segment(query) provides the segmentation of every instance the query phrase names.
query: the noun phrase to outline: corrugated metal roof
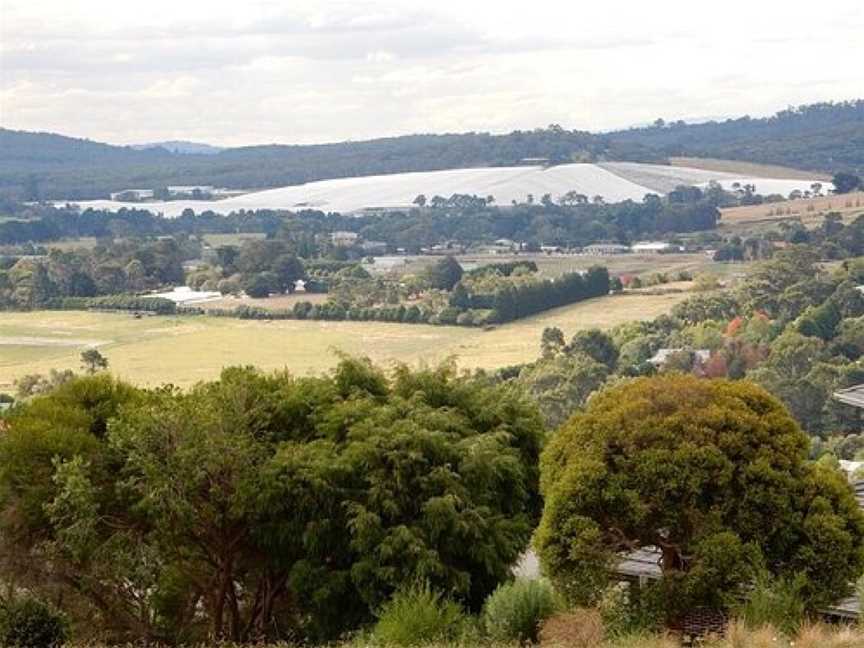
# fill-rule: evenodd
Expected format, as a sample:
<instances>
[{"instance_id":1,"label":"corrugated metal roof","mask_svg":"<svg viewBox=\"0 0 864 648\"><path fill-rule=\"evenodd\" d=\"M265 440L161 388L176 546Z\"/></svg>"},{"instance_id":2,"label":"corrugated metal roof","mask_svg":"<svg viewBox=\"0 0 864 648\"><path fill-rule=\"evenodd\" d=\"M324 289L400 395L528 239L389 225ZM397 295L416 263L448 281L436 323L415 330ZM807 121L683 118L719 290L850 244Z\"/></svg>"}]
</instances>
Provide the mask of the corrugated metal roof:
<instances>
[{"instance_id":1,"label":"corrugated metal roof","mask_svg":"<svg viewBox=\"0 0 864 648\"><path fill-rule=\"evenodd\" d=\"M860 408L864 408L864 384L857 385L834 392L833 397L837 400L848 405Z\"/></svg>"}]
</instances>

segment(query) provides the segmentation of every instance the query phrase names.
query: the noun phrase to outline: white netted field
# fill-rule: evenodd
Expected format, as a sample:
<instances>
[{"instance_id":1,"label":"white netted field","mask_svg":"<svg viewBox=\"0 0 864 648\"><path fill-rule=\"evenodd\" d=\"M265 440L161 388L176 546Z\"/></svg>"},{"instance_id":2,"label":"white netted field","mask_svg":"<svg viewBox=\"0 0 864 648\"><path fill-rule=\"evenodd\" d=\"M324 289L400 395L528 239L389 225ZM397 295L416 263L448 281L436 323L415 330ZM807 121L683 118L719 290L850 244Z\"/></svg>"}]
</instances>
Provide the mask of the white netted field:
<instances>
[{"instance_id":1,"label":"white netted field","mask_svg":"<svg viewBox=\"0 0 864 648\"><path fill-rule=\"evenodd\" d=\"M218 201L186 201L127 203L102 200L79 202L82 208L89 207L116 210L122 207L136 207L163 213L167 216L177 216L188 207L199 213L208 209L220 213L227 213L244 209L278 209L297 210L308 208L347 213L373 208L409 207L417 195L449 197L454 194L472 194L485 197L492 195L498 205L509 205L513 201L524 202L529 193L538 201L547 192L555 199L572 190L590 197L601 196L610 203L629 199L639 201L648 193L666 193L678 185L705 185L714 179L728 189L735 183L755 185L757 193L787 195L794 190L809 190L814 180L795 180L739 176L734 174L682 167L620 162L597 164L584 163L560 165L547 168L537 166L495 167L407 173L326 180L299 185L254 192ZM830 183L822 183L826 191L831 188Z\"/></svg>"}]
</instances>

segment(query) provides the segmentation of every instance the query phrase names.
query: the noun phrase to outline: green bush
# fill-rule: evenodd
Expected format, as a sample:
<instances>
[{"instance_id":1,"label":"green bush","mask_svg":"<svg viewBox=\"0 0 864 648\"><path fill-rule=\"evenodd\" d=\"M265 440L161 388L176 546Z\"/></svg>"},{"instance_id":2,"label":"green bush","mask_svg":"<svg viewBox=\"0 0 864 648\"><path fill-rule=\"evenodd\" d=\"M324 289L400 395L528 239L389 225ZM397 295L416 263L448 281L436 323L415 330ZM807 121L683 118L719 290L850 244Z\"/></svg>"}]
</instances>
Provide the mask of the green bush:
<instances>
[{"instance_id":1,"label":"green bush","mask_svg":"<svg viewBox=\"0 0 864 648\"><path fill-rule=\"evenodd\" d=\"M500 641L510 641L515 640L536 642L540 624L554 613L557 608L554 591L548 581L536 579L520 579L510 583L502 584L490 595L485 604L483 612L483 625L490 638Z\"/></svg>"},{"instance_id":2,"label":"green bush","mask_svg":"<svg viewBox=\"0 0 864 648\"><path fill-rule=\"evenodd\" d=\"M661 629L664 617L662 600L656 587L639 587L626 583L616 583L606 590L599 602L598 609L608 636L620 637L650 633Z\"/></svg>"},{"instance_id":3,"label":"green bush","mask_svg":"<svg viewBox=\"0 0 864 648\"><path fill-rule=\"evenodd\" d=\"M66 638L66 623L64 617L45 603L32 598L21 598L10 602L0 607L0 646L7 648L53 648L62 645Z\"/></svg>"},{"instance_id":4,"label":"green bush","mask_svg":"<svg viewBox=\"0 0 864 648\"><path fill-rule=\"evenodd\" d=\"M737 617L748 627L754 629L769 625L792 637L798 630L805 618L806 606L801 593L807 582L803 575L799 574L792 578L773 578L766 574L759 577L744 601L735 611Z\"/></svg>"},{"instance_id":5,"label":"green bush","mask_svg":"<svg viewBox=\"0 0 864 648\"><path fill-rule=\"evenodd\" d=\"M373 630L373 638L383 644L402 646L413 646L436 641L446 641L456 639L465 627L467 619L461 607L456 603L436 592L426 583L397 592L389 602L384 605L378 615L378 621Z\"/></svg>"}]
</instances>

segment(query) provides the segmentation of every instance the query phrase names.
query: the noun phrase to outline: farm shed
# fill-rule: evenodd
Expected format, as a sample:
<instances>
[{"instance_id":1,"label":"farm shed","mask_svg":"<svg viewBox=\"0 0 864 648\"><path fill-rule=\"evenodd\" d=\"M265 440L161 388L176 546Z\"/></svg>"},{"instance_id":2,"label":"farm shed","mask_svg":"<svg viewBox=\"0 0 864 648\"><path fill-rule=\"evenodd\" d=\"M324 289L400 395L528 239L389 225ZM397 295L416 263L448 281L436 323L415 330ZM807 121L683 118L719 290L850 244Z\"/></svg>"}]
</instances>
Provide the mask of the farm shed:
<instances>
[{"instance_id":1,"label":"farm shed","mask_svg":"<svg viewBox=\"0 0 864 648\"><path fill-rule=\"evenodd\" d=\"M622 254L629 253L631 250L629 246L618 244L592 244L583 248L583 252L584 254L601 256L608 255Z\"/></svg>"}]
</instances>

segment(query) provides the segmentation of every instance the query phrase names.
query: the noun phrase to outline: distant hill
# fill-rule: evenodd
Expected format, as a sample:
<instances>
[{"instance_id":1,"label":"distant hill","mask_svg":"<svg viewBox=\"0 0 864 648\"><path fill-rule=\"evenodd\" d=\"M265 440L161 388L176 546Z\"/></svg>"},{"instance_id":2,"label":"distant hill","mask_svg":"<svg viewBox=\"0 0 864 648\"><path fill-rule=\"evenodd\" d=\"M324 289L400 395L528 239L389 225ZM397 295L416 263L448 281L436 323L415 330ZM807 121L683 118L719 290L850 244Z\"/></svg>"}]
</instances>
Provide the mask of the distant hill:
<instances>
[{"instance_id":1,"label":"distant hill","mask_svg":"<svg viewBox=\"0 0 864 648\"><path fill-rule=\"evenodd\" d=\"M661 155L672 157L682 156L705 157L781 165L801 169L827 172L846 171L864 174L864 100L846 102L815 104L784 110L771 117L755 119L747 117L694 124L680 122L626 130L608 134L611 141L619 145L630 145L644 147Z\"/></svg>"},{"instance_id":2,"label":"distant hill","mask_svg":"<svg viewBox=\"0 0 864 648\"><path fill-rule=\"evenodd\" d=\"M204 143L199 143L180 140L170 140L168 141L132 145L131 148L138 150L143 150L161 148L169 152L177 154L193 154L210 155L219 153L223 148Z\"/></svg>"},{"instance_id":3,"label":"distant hill","mask_svg":"<svg viewBox=\"0 0 864 648\"><path fill-rule=\"evenodd\" d=\"M150 148L115 146L48 133L34 133L0 129L0 194L23 199L87 199L107 197L110 192L126 188L158 189L168 185L206 184L238 189L279 187L324 179L391 173L519 164L528 159L542 158L553 164L570 161L619 161L664 162L670 156L708 157L775 164L831 173L842 169L864 174L864 100L852 102L816 104L783 111L770 118L754 119L748 117L696 124L673 123L600 134L562 129L558 126L499 135L484 133L410 135L364 141L300 146L280 145L252 146L214 151L189 149L189 142L165 142Z\"/></svg>"}]
</instances>

